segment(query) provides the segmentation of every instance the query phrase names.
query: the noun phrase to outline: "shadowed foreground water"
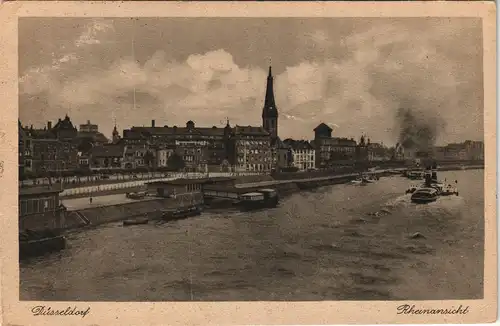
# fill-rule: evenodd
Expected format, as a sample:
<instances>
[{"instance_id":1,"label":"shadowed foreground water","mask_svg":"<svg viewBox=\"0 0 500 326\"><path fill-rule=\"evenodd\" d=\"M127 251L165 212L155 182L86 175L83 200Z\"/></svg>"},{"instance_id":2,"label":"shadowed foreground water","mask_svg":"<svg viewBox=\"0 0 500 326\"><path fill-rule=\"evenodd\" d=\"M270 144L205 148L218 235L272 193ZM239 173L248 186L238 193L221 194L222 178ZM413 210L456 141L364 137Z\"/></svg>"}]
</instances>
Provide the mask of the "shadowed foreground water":
<instances>
[{"instance_id":1,"label":"shadowed foreground water","mask_svg":"<svg viewBox=\"0 0 500 326\"><path fill-rule=\"evenodd\" d=\"M439 177L459 181L460 196L447 197L428 205L411 204L408 195L402 195L410 182L400 177L384 178L377 183L366 186L337 185L296 194L284 199L281 206L272 210L247 213L225 211L205 213L199 217L171 223L123 227L118 222L97 228L68 234L69 248L63 252L22 263L20 270L20 300L99 301L247 300L412 300L475 299L483 297L484 219L483 170L441 172ZM418 231L426 238L412 239L408 236Z\"/></svg>"}]
</instances>

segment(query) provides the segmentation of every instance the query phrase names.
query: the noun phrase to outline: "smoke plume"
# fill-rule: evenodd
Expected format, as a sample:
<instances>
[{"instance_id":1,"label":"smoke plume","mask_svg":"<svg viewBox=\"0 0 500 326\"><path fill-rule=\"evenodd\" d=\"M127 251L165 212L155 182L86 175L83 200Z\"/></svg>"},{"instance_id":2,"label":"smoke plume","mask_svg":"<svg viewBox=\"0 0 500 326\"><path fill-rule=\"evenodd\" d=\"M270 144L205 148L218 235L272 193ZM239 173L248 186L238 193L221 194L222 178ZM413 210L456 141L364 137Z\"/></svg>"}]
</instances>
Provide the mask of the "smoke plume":
<instances>
[{"instance_id":1,"label":"smoke plume","mask_svg":"<svg viewBox=\"0 0 500 326\"><path fill-rule=\"evenodd\" d=\"M396 113L396 122L399 128L399 142L403 148L408 149L426 151L435 145L439 133L444 130L445 122L438 116L430 116L429 111L425 111L416 109L404 108L399 108Z\"/></svg>"}]
</instances>

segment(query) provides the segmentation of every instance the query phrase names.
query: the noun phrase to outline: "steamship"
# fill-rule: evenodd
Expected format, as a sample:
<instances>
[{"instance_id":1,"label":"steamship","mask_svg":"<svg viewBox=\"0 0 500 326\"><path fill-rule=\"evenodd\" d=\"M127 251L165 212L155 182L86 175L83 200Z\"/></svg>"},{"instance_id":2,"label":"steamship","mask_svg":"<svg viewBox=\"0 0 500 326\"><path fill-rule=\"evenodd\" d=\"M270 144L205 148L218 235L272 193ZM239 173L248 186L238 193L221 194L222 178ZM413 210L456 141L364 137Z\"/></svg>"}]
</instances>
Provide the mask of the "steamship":
<instances>
[{"instance_id":1,"label":"steamship","mask_svg":"<svg viewBox=\"0 0 500 326\"><path fill-rule=\"evenodd\" d=\"M411 201L415 203L427 203L435 201L441 196L458 195L458 189L450 184L446 185L445 183L438 181L437 176L437 165L435 164L430 168L425 171L424 177L425 181L423 185L419 186L412 186L405 192L411 194ZM456 180L455 184L459 183Z\"/></svg>"}]
</instances>

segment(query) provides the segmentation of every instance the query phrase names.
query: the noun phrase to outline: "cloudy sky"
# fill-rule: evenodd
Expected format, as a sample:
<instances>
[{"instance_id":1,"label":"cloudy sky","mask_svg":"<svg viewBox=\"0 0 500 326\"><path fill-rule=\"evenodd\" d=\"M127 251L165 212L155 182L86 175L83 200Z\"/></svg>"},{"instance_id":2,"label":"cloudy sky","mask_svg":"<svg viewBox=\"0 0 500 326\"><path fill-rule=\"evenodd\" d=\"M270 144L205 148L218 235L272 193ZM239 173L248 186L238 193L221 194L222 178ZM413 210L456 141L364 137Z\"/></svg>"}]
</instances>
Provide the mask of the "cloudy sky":
<instances>
[{"instance_id":1,"label":"cloudy sky","mask_svg":"<svg viewBox=\"0 0 500 326\"><path fill-rule=\"evenodd\" d=\"M20 119L24 125L44 126L47 120L56 120L68 114L77 125L91 119L106 136L111 134L115 118L119 131L133 125L149 125L154 118L157 125L184 125L187 120L194 120L197 125L220 126L227 116L232 124L260 125L268 64L271 60L275 80L275 93L279 114L279 136L312 139L315 125L324 122L334 127L334 135L358 138L363 132L373 140L393 144L398 140L399 130L397 112L400 107L416 111L416 115L444 122L438 136L439 143L483 138L482 36L480 19L466 18L369 18L174 18L123 18L103 19L81 18L21 18L19 26Z\"/></svg>"}]
</instances>

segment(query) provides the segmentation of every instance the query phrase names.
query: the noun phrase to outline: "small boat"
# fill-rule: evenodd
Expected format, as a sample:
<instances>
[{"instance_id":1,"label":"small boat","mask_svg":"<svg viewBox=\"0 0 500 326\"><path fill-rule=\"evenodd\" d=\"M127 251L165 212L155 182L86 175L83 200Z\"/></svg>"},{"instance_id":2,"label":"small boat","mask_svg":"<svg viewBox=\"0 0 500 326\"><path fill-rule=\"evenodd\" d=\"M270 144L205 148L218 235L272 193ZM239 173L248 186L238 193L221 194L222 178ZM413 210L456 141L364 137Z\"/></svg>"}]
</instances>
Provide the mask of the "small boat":
<instances>
[{"instance_id":1,"label":"small boat","mask_svg":"<svg viewBox=\"0 0 500 326\"><path fill-rule=\"evenodd\" d=\"M140 218L142 219L131 219L123 221L123 226L127 226L138 225L148 224L149 220L150 219L144 218Z\"/></svg>"},{"instance_id":2,"label":"small boat","mask_svg":"<svg viewBox=\"0 0 500 326\"><path fill-rule=\"evenodd\" d=\"M357 185L359 185L363 183L363 180L361 178L357 178L354 180L350 181L350 184Z\"/></svg>"},{"instance_id":3,"label":"small boat","mask_svg":"<svg viewBox=\"0 0 500 326\"><path fill-rule=\"evenodd\" d=\"M266 189L262 191L253 192L242 194L240 197L240 201L239 203L242 210L245 211L255 210L267 208L274 208L278 206L279 200L276 191L273 190L266 195Z\"/></svg>"},{"instance_id":4,"label":"small boat","mask_svg":"<svg viewBox=\"0 0 500 326\"><path fill-rule=\"evenodd\" d=\"M20 259L44 255L44 254L59 251L65 249L66 245L66 238L62 235L50 230L42 231L37 231L26 230L19 233L19 255Z\"/></svg>"},{"instance_id":5,"label":"small boat","mask_svg":"<svg viewBox=\"0 0 500 326\"><path fill-rule=\"evenodd\" d=\"M445 185L444 183L436 182L437 183L432 183L430 186L438 191L438 195L442 196L457 195L458 195L458 191L457 188L453 187L450 185Z\"/></svg>"},{"instance_id":6,"label":"small boat","mask_svg":"<svg viewBox=\"0 0 500 326\"><path fill-rule=\"evenodd\" d=\"M377 175L373 174L366 174L365 176L364 174L362 178L368 183L373 183L379 180L379 177Z\"/></svg>"},{"instance_id":7,"label":"small boat","mask_svg":"<svg viewBox=\"0 0 500 326\"><path fill-rule=\"evenodd\" d=\"M420 188L416 190L415 191L411 196L411 201L415 203L422 204L433 202L437 200L439 196L439 191L434 188L428 187L424 187L426 188Z\"/></svg>"},{"instance_id":8,"label":"small boat","mask_svg":"<svg viewBox=\"0 0 500 326\"><path fill-rule=\"evenodd\" d=\"M366 185L372 182L369 182L364 178L359 177L357 178L356 179L351 181L350 184L355 185Z\"/></svg>"},{"instance_id":9,"label":"small boat","mask_svg":"<svg viewBox=\"0 0 500 326\"><path fill-rule=\"evenodd\" d=\"M459 194L459 193L457 188L452 186L452 185L449 184L444 186L440 189L440 195L443 196L449 196L454 195L458 196Z\"/></svg>"},{"instance_id":10,"label":"small boat","mask_svg":"<svg viewBox=\"0 0 500 326\"><path fill-rule=\"evenodd\" d=\"M201 207L197 205L193 205L187 207L174 209L166 210L162 212L162 219L167 221L183 219L186 218L201 215L202 211Z\"/></svg>"}]
</instances>

